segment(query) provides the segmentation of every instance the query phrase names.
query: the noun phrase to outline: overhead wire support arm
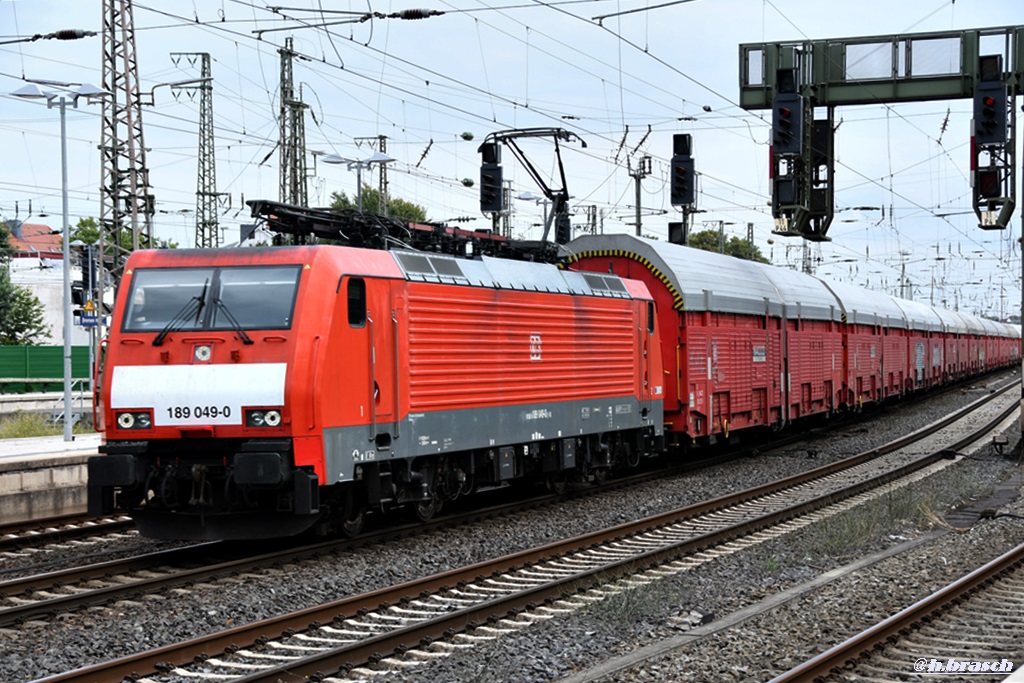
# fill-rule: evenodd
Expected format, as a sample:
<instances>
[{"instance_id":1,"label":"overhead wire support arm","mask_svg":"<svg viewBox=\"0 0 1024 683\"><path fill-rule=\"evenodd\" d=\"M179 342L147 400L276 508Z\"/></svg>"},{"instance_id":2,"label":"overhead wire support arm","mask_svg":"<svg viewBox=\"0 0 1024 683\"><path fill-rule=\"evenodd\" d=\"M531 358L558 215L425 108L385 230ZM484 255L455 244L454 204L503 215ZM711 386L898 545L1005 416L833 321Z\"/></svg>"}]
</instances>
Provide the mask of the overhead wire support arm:
<instances>
[{"instance_id":1,"label":"overhead wire support arm","mask_svg":"<svg viewBox=\"0 0 1024 683\"><path fill-rule=\"evenodd\" d=\"M600 25L603 19L620 16L663 8L691 2L694 0L672 0L672 1L652 6L648 6L592 17L591 20L596 22Z\"/></svg>"},{"instance_id":2,"label":"overhead wire support arm","mask_svg":"<svg viewBox=\"0 0 1024 683\"><path fill-rule=\"evenodd\" d=\"M552 202L552 210L545 224L541 242L546 242L553 222L556 227L556 243L563 244L571 240L571 225L568 213L568 204L569 196L564 166L561 156L560 140L567 142L578 141L585 150L586 142L573 132L558 127L539 127L535 128L513 129L495 132L488 135L481 146L481 152L486 145L506 144L547 198ZM560 188L553 188L539 172L516 141L523 138L551 138L554 146L560 184Z\"/></svg>"}]
</instances>

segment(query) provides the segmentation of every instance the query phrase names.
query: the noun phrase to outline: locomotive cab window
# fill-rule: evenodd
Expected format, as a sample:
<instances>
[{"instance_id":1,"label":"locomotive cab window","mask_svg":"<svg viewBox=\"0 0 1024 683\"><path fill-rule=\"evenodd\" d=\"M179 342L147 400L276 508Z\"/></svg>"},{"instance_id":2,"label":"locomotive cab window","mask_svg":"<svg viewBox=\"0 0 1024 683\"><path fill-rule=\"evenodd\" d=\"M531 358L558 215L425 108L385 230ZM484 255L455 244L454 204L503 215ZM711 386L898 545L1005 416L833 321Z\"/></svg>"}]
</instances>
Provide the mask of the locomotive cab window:
<instances>
[{"instance_id":1,"label":"locomotive cab window","mask_svg":"<svg viewBox=\"0 0 1024 683\"><path fill-rule=\"evenodd\" d=\"M291 328L300 271L299 265L212 268L135 269L121 330L129 332L145 332L166 330L287 329Z\"/></svg>"},{"instance_id":2,"label":"locomotive cab window","mask_svg":"<svg viewBox=\"0 0 1024 683\"><path fill-rule=\"evenodd\" d=\"M653 302L647 302L647 329L648 333L653 334L655 327L655 308Z\"/></svg>"},{"instance_id":3,"label":"locomotive cab window","mask_svg":"<svg viewBox=\"0 0 1024 683\"><path fill-rule=\"evenodd\" d=\"M348 320L351 327L361 327L365 326L366 320L366 294L365 281L361 278L350 278L347 286Z\"/></svg>"}]
</instances>

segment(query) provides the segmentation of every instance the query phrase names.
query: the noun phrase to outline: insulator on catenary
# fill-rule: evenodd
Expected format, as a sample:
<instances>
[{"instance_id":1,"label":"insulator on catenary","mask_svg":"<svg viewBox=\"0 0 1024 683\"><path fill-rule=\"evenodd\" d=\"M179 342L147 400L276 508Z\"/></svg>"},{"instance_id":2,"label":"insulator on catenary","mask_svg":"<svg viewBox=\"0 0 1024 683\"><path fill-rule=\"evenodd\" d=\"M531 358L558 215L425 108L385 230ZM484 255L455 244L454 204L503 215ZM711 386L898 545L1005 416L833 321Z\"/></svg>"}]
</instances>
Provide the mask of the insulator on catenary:
<instances>
[{"instance_id":1,"label":"insulator on catenary","mask_svg":"<svg viewBox=\"0 0 1024 683\"><path fill-rule=\"evenodd\" d=\"M60 40L73 40L82 38L88 36L92 36L96 35L95 32L82 30L83 29L63 29L55 32L47 37L51 37Z\"/></svg>"},{"instance_id":2,"label":"insulator on catenary","mask_svg":"<svg viewBox=\"0 0 1024 683\"><path fill-rule=\"evenodd\" d=\"M407 20L413 20L424 19L433 16L439 16L445 13L437 10L420 9L409 9L390 15L392 17Z\"/></svg>"}]
</instances>

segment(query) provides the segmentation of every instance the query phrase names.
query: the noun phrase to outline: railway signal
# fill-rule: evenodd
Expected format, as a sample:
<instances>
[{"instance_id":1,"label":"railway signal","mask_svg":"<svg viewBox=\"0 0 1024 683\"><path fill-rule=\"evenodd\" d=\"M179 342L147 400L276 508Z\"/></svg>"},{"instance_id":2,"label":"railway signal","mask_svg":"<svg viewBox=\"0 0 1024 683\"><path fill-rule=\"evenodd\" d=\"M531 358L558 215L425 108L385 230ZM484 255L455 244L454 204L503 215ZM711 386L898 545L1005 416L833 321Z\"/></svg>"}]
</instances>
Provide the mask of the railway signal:
<instances>
[{"instance_id":1,"label":"railway signal","mask_svg":"<svg viewBox=\"0 0 1024 683\"><path fill-rule=\"evenodd\" d=\"M1007 140L1007 86L1000 81L984 81L977 84L974 100L974 123L975 143L982 145L993 144L1004 145Z\"/></svg>"},{"instance_id":2,"label":"railway signal","mask_svg":"<svg viewBox=\"0 0 1024 683\"><path fill-rule=\"evenodd\" d=\"M503 170L500 165L492 163L484 163L481 167L480 198L480 210L484 213L494 213L503 211L503 192L502 188L503 176Z\"/></svg>"},{"instance_id":3,"label":"railway signal","mask_svg":"<svg viewBox=\"0 0 1024 683\"><path fill-rule=\"evenodd\" d=\"M500 164L501 160L501 153L500 146L493 142L484 142L478 149L481 155L480 196L480 209L482 213L499 213L504 210L503 170Z\"/></svg>"},{"instance_id":4,"label":"railway signal","mask_svg":"<svg viewBox=\"0 0 1024 683\"><path fill-rule=\"evenodd\" d=\"M672 169L670 194L672 206L691 205L695 203L695 160L690 157L683 157L679 158L673 157L671 164Z\"/></svg>"},{"instance_id":5,"label":"railway signal","mask_svg":"<svg viewBox=\"0 0 1024 683\"><path fill-rule=\"evenodd\" d=\"M674 206L690 206L696 203L696 186L695 161L692 156L692 136L688 134L675 134L673 138L673 155L670 162L670 203Z\"/></svg>"},{"instance_id":6,"label":"railway signal","mask_svg":"<svg viewBox=\"0 0 1024 683\"><path fill-rule=\"evenodd\" d=\"M804 109L802 96L796 93L780 93L776 96L773 108L772 140L774 153L781 154L799 154L803 147L803 127Z\"/></svg>"},{"instance_id":7,"label":"railway signal","mask_svg":"<svg viewBox=\"0 0 1024 683\"><path fill-rule=\"evenodd\" d=\"M982 229L1004 229L1014 208L1013 189L1015 185L1013 155L1013 113L1009 87L1003 80L1002 55L980 55L977 64L977 79L973 93L973 111L971 157L973 203Z\"/></svg>"}]
</instances>

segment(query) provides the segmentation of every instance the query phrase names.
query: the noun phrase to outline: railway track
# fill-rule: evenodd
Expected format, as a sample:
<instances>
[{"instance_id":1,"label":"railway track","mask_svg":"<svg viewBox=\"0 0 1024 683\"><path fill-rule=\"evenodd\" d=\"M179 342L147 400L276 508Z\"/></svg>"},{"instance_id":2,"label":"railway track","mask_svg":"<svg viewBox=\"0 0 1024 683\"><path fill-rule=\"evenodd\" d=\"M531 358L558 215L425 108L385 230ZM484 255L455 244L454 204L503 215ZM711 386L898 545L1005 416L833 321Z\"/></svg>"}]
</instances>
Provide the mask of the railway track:
<instances>
[{"instance_id":1,"label":"railway track","mask_svg":"<svg viewBox=\"0 0 1024 683\"><path fill-rule=\"evenodd\" d=\"M16 523L0 525L0 553L9 552L16 552L29 548L39 548L46 545L116 533L136 534L131 518L124 516L96 517L87 515L77 514Z\"/></svg>"},{"instance_id":2,"label":"railway track","mask_svg":"<svg viewBox=\"0 0 1024 683\"><path fill-rule=\"evenodd\" d=\"M440 657L541 620L551 619L616 593L682 571L720 555L783 534L876 494L879 487L897 486L941 468L951 453L991 429L1016 408L1017 400L1004 391L977 402L953 416L891 444L806 473L715 500L457 570L224 631L190 641L44 679L48 683L60 681L116 681L148 671L147 680L162 681L223 677L245 682L295 680L335 671L342 677L394 672ZM957 420L971 423L969 437L952 437L948 431L967 430Z\"/></svg>"},{"instance_id":3,"label":"railway track","mask_svg":"<svg viewBox=\"0 0 1024 683\"><path fill-rule=\"evenodd\" d=\"M196 544L97 563L0 581L0 627L14 626L29 619L77 610L133 596L157 594L180 586L213 581L233 575L264 571L269 567L309 560L327 554L342 554L356 547L379 543L390 543L414 533L425 533L434 529L449 528L477 521L483 518L511 515L530 509L638 484L648 480L724 462L742 456L732 453L674 469L641 473L607 482L601 488L582 488L558 495L545 494L442 516L429 522L401 523L365 533L356 539L335 539L298 545L286 539L262 544L260 553L253 553L248 543L211 542Z\"/></svg>"},{"instance_id":4,"label":"railway track","mask_svg":"<svg viewBox=\"0 0 1024 683\"><path fill-rule=\"evenodd\" d=\"M72 514L10 524L0 524L0 555L7 553L33 552L43 550L48 546L77 541L86 541L119 534L137 536L132 520L126 516L93 517L85 514ZM654 477L686 473L745 457L752 448L742 448L714 455L706 459L691 462L665 470L659 470L659 474L642 473L612 480L606 483L604 487L628 486ZM870 419L867 413L851 413L843 420L837 420L830 430L813 429L801 434L791 434L774 439L770 443L758 442L758 450L779 448L808 440L845 426L851 426ZM908 406L941 396L944 392L933 395L915 395L900 405ZM555 498L527 501L527 505L542 504ZM945 391L963 391L963 387L953 386ZM587 495L577 490L571 495ZM69 577L64 577L64 581L75 581Z\"/></svg>"},{"instance_id":5,"label":"railway track","mask_svg":"<svg viewBox=\"0 0 1024 683\"><path fill-rule=\"evenodd\" d=\"M1024 642L1020 637L1021 616L1024 612L1024 545L1020 545L942 589L816 657L772 679L771 683L791 683L815 681L838 681L929 680L940 674L979 675L978 680L1001 680L1024 665Z\"/></svg>"}]
</instances>

